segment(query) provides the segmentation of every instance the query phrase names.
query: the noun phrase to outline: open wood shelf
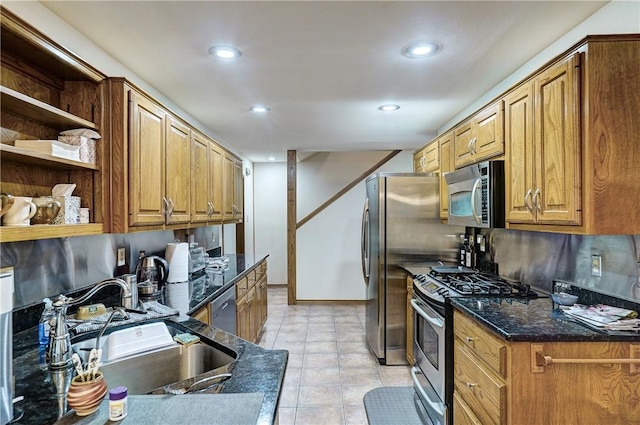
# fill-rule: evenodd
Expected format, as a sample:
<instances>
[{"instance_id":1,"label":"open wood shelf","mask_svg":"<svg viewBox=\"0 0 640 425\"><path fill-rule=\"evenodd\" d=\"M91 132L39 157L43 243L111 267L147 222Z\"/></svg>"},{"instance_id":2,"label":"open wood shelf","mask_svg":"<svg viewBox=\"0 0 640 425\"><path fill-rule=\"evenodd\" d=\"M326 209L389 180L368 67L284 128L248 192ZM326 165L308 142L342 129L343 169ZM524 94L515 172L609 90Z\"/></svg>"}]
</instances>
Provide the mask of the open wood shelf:
<instances>
[{"instance_id":1,"label":"open wood shelf","mask_svg":"<svg viewBox=\"0 0 640 425\"><path fill-rule=\"evenodd\" d=\"M77 128L87 128L97 130L96 124L92 122L76 116L67 112L4 86L0 87L2 109L25 117L31 120L44 124L62 131Z\"/></svg>"},{"instance_id":2,"label":"open wood shelf","mask_svg":"<svg viewBox=\"0 0 640 425\"><path fill-rule=\"evenodd\" d=\"M81 236L94 235L103 233L103 223L92 223L89 224L53 225L44 224L40 225L20 226L0 226L0 243L14 242L19 241L47 239L55 238Z\"/></svg>"},{"instance_id":3,"label":"open wood shelf","mask_svg":"<svg viewBox=\"0 0 640 425\"><path fill-rule=\"evenodd\" d=\"M0 155L3 161L7 160L52 168L67 170L90 170L97 171L100 169L98 165L57 157L47 154L34 151L5 144L0 144Z\"/></svg>"}]
</instances>

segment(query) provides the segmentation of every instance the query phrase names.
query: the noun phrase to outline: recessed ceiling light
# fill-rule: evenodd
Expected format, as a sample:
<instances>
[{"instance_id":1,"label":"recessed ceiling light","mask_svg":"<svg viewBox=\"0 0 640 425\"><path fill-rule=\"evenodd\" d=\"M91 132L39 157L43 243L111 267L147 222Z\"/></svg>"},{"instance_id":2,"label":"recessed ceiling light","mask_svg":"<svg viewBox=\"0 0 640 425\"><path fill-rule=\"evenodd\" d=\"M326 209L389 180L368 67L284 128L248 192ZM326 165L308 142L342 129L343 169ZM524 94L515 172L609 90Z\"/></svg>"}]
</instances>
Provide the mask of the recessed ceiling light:
<instances>
[{"instance_id":1,"label":"recessed ceiling light","mask_svg":"<svg viewBox=\"0 0 640 425\"><path fill-rule=\"evenodd\" d=\"M241 51L236 48L229 46L214 46L209 49L209 53L220 58L227 59L231 59L236 58L242 56Z\"/></svg>"},{"instance_id":2,"label":"recessed ceiling light","mask_svg":"<svg viewBox=\"0 0 640 425\"><path fill-rule=\"evenodd\" d=\"M273 156L269 156L268 159L268 161L275 161L275 157Z\"/></svg>"},{"instance_id":3,"label":"recessed ceiling light","mask_svg":"<svg viewBox=\"0 0 640 425\"><path fill-rule=\"evenodd\" d=\"M379 107L378 108L380 111L389 112L398 110L400 107L399 105L393 104L384 104L386 105L382 105Z\"/></svg>"},{"instance_id":4,"label":"recessed ceiling light","mask_svg":"<svg viewBox=\"0 0 640 425\"><path fill-rule=\"evenodd\" d=\"M270 108L266 106L262 105L254 105L249 108L250 111L258 113L265 113L270 111Z\"/></svg>"},{"instance_id":5,"label":"recessed ceiling light","mask_svg":"<svg viewBox=\"0 0 640 425\"><path fill-rule=\"evenodd\" d=\"M439 44L432 42L426 42L416 42L409 45L403 48L402 54L410 58L418 58L430 56L436 53L440 48Z\"/></svg>"}]
</instances>

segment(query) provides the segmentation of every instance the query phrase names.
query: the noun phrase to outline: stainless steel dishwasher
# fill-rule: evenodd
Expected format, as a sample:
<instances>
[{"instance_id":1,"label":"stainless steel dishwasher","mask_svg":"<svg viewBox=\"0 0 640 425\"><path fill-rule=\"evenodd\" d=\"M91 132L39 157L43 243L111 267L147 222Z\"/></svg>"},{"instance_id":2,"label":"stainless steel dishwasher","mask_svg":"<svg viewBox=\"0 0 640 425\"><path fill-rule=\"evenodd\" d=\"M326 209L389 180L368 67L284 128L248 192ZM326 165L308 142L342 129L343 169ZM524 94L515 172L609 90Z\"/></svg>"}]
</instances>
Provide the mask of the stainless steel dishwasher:
<instances>
[{"instance_id":1,"label":"stainless steel dishwasher","mask_svg":"<svg viewBox=\"0 0 640 425\"><path fill-rule=\"evenodd\" d=\"M236 308L235 285L229 288L221 295L211 302L211 311L210 324L218 328L233 334L236 334Z\"/></svg>"}]
</instances>

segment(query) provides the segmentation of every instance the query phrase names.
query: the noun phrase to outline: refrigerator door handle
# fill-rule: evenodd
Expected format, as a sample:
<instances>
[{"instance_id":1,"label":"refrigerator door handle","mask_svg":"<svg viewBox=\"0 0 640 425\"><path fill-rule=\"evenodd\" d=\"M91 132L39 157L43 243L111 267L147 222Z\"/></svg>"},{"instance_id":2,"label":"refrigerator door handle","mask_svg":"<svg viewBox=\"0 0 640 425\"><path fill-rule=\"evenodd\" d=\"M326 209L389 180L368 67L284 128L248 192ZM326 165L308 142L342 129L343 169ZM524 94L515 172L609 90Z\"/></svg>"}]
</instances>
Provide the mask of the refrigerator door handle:
<instances>
[{"instance_id":1,"label":"refrigerator door handle","mask_svg":"<svg viewBox=\"0 0 640 425\"><path fill-rule=\"evenodd\" d=\"M369 270L369 207L369 200L366 198L362 216L361 241L361 253L362 269L364 278L367 285L369 284L369 279L370 275Z\"/></svg>"}]
</instances>

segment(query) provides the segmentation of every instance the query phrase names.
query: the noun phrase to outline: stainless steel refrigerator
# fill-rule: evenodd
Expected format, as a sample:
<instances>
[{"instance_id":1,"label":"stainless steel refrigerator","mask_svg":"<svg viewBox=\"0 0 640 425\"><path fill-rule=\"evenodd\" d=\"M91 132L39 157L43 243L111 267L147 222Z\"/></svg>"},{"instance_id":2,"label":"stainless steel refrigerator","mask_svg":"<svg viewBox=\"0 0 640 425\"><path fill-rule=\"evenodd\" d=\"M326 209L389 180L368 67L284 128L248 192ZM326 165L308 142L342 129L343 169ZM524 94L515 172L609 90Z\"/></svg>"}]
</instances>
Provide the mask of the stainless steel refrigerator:
<instances>
[{"instance_id":1,"label":"stainless steel refrigerator","mask_svg":"<svg viewBox=\"0 0 640 425\"><path fill-rule=\"evenodd\" d=\"M456 261L460 240L458 236L464 232L464 227L442 224L439 217L439 180L437 176L422 174L377 173L366 179L366 195L362 223L362 265L364 278L367 289L366 316L365 324L367 341L371 350L376 356L380 364L393 365L407 364L406 353L407 294L408 274L402 266L410 264L421 264Z\"/></svg>"}]
</instances>

